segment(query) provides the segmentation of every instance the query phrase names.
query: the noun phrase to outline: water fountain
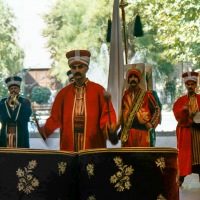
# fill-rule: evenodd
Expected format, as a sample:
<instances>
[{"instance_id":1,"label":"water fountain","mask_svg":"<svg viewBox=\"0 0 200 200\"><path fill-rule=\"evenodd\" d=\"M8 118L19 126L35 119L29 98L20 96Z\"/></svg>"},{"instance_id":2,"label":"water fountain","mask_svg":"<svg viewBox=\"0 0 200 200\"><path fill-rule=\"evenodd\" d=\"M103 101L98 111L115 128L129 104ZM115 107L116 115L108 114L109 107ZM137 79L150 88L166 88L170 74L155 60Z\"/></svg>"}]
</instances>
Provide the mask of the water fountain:
<instances>
[{"instance_id":1,"label":"water fountain","mask_svg":"<svg viewBox=\"0 0 200 200\"><path fill-rule=\"evenodd\" d=\"M107 86L108 78L109 60L109 55L108 48L106 43L102 43L100 50L100 53L99 58L97 62L95 62L91 60L90 63L89 69L87 73L87 77L92 81L98 83L104 87L106 90Z\"/></svg>"}]
</instances>

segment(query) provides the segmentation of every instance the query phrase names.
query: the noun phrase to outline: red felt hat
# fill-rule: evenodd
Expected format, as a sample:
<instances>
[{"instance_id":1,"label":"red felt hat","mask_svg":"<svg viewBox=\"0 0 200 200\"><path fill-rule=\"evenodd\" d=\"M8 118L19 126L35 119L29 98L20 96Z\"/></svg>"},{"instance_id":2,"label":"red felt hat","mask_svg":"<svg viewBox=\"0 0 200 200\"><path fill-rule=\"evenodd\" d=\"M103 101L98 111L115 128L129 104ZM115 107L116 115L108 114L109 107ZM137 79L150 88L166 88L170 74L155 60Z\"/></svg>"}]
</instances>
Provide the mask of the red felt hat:
<instances>
[{"instance_id":1,"label":"red felt hat","mask_svg":"<svg viewBox=\"0 0 200 200\"><path fill-rule=\"evenodd\" d=\"M182 78L184 78L184 82L186 83L192 81L193 82L197 82L198 80L198 74L199 76L198 72L192 71L190 72L186 72L182 74Z\"/></svg>"},{"instance_id":2,"label":"red felt hat","mask_svg":"<svg viewBox=\"0 0 200 200\"><path fill-rule=\"evenodd\" d=\"M91 53L89 51L85 50L74 50L70 51L66 53L66 57L68 58L68 64L70 67L76 64L83 64L87 66L89 65Z\"/></svg>"},{"instance_id":3,"label":"red felt hat","mask_svg":"<svg viewBox=\"0 0 200 200\"><path fill-rule=\"evenodd\" d=\"M141 77L141 71L139 69L135 68L134 69L130 69L127 74L127 81L129 78L129 76L133 74L138 77L139 81Z\"/></svg>"}]
</instances>

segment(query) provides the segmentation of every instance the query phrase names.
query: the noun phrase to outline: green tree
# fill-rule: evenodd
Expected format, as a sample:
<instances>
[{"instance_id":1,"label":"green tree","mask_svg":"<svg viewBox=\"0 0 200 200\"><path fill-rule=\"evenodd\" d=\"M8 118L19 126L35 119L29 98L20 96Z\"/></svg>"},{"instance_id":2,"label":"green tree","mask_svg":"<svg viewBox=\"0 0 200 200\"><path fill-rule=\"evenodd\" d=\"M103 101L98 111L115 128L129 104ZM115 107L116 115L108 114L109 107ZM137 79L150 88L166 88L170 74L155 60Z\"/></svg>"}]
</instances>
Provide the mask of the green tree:
<instances>
[{"instance_id":1,"label":"green tree","mask_svg":"<svg viewBox=\"0 0 200 200\"><path fill-rule=\"evenodd\" d=\"M179 62L189 61L193 63L196 67L200 66L200 33L199 35L200 29L199 27L200 21L199 15L200 11L200 7L197 0L160 0L156 1L142 0L129 0L129 5L125 7L126 19L126 25L128 45L128 56L129 60L134 56L135 52L140 52L144 57L146 62L154 65L159 72L156 79L166 79L170 77L174 70L174 65ZM65 71L69 70L66 67L67 63L64 55L66 51L77 48L86 48L92 51L93 60L98 60L98 53L101 43L106 41L107 20L112 17L113 1L103 0L87 0L83 1L75 0L72 2L68 0L58 0L54 8L44 17L47 24L47 29L45 30L43 35L49 38L47 47L49 48L53 59L52 70L53 75L58 75L60 80L66 81ZM141 17L142 23L143 24L144 36L140 38L133 37L133 26L135 18L138 13ZM161 73L162 77L159 76Z\"/></svg>"},{"instance_id":2,"label":"green tree","mask_svg":"<svg viewBox=\"0 0 200 200\"><path fill-rule=\"evenodd\" d=\"M170 81L168 81L165 86L166 88L166 94L170 94L172 101L173 103L175 100L175 96L176 88L176 84L174 80Z\"/></svg>"},{"instance_id":3,"label":"green tree","mask_svg":"<svg viewBox=\"0 0 200 200\"><path fill-rule=\"evenodd\" d=\"M173 72L175 67L174 66L167 57L163 56L163 54L162 54L165 49L162 45L157 44L155 40L155 35L151 33L145 33L145 35L143 37L135 38L135 44L134 51L139 52L143 56L145 64L146 63L148 63L153 65L155 74L155 79L158 80L163 79L163 80L168 77L170 77L171 73ZM158 72L160 73L155 73ZM155 69L156 67L156 71Z\"/></svg>"},{"instance_id":4,"label":"green tree","mask_svg":"<svg viewBox=\"0 0 200 200\"><path fill-rule=\"evenodd\" d=\"M139 13L142 19L144 27L145 32L153 34L153 44L156 44L162 47L163 51L160 52L162 56L168 59L171 63L175 63L187 61L192 62L195 66L200 66L200 53L199 55L200 47L200 19L199 15L200 11L199 0L161 0L157 1L141 0L135 0L131 3L129 0L131 6L129 8L128 12L128 16L136 17L134 16Z\"/></svg>"},{"instance_id":5,"label":"green tree","mask_svg":"<svg viewBox=\"0 0 200 200\"><path fill-rule=\"evenodd\" d=\"M89 49L92 53L93 60L98 61L98 57L100 49L101 43L106 41L107 20L110 18L112 10L112 1L106 0L101 0L95 1L87 0L83 1L77 0L72 1L70 0L58 0L54 8L48 13L44 17L45 21L47 24L47 29L44 30L43 35L49 38L47 46L48 47L54 62L52 64L52 75L57 75L59 80L65 83L67 78L66 73L62 73L68 71L67 64L67 60L65 56L66 52L73 49Z\"/></svg>"},{"instance_id":6,"label":"green tree","mask_svg":"<svg viewBox=\"0 0 200 200\"><path fill-rule=\"evenodd\" d=\"M20 47L19 47L17 39L17 29L14 24L15 17L14 16L11 12L9 7L2 1L4 0L0 0L0 71L4 74L15 74L19 73L23 66L24 53Z\"/></svg>"},{"instance_id":7,"label":"green tree","mask_svg":"<svg viewBox=\"0 0 200 200\"><path fill-rule=\"evenodd\" d=\"M14 20L15 18L10 9L4 2L3 0L0 0L0 81L0 97L4 97L7 93L7 88L4 83L5 77L9 75L14 75L20 72L23 66L24 53L21 49L18 44L17 37L17 29L14 24Z\"/></svg>"},{"instance_id":8,"label":"green tree","mask_svg":"<svg viewBox=\"0 0 200 200\"><path fill-rule=\"evenodd\" d=\"M34 87L31 93L31 99L34 103L34 101L38 104L44 104L48 103L48 101L51 95L51 93L50 89L46 87L45 87L38 86Z\"/></svg>"}]
</instances>

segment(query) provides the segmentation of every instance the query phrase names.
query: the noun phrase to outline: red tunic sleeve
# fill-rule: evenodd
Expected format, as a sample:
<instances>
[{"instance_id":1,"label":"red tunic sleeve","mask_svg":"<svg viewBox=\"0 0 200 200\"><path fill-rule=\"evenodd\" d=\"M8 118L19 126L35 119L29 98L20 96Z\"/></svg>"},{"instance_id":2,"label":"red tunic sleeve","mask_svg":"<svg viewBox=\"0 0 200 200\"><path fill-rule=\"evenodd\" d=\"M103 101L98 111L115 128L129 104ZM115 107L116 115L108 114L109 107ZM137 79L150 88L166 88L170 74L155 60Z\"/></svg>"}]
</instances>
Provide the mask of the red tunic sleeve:
<instances>
[{"instance_id":1,"label":"red tunic sleeve","mask_svg":"<svg viewBox=\"0 0 200 200\"><path fill-rule=\"evenodd\" d=\"M63 97L63 91L65 90L61 90L57 95L53 104L50 117L47 120L44 127L45 135L47 137L49 137L54 131L55 130L58 128L60 128L62 119L62 113Z\"/></svg>"},{"instance_id":2,"label":"red tunic sleeve","mask_svg":"<svg viewBox=\"0 0 200 200\"><path fill-rule=\"evenodd\" d=\"M174 104L173 109L174 115L179 125L186 126L190 126L192 122L189 116L189 111L184 109L184 106L188 105L188 99L186 94L185 96L183 96L178 99L177 100Z\"/></svg>"}]
</instances>

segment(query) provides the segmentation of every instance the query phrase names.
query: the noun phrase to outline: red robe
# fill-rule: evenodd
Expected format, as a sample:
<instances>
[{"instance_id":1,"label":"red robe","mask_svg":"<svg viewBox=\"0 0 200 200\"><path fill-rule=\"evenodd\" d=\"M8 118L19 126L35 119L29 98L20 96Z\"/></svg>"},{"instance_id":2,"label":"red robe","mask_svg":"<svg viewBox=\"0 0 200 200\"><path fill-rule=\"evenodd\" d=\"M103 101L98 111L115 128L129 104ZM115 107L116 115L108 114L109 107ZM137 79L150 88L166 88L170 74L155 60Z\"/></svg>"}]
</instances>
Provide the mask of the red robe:
<instances>
[{"instance_id":1,"label":"red robe","mask_svg":"<svg viewBox=\"0 0 200 200\"><path fill-rule=\"evenodd\" d=\"M106 148L106 141L108 138L107 129L106 125L108 121L108 110L107 105L104 99L103 94L104 88L100 85L90 81L88 81L86 86L85 99L85 121L84 134L83 149ZM74 116L75 94L75 88L73 82L71 84L62 89L57 95L51 110L51 116L48 118L44 127L45 135L48 137L53 133L55 129L60 128L60 149L67 151L74 151ZM110 107L110 113L112 122L116 122L116 115L111 101L109 105Z\"/></svg>"},{"instance_id":2,"label":"red robe","mask_svg":"<svg viewBox=\"0 0 200 200\"><path fill-rule=\"evenodd\" d=\"M128 140L122 145L125 147L150 147L150 130L147 130L146 125L147 122L151 123L154 129L156 128L160 120L160 116L161 114L159 106L155 99L151 91L146 91L143 99L134 119L129 133ZM122 99L122 105L120 122L122 126L122 130L126 122L133 106L136 106L135 104L133 105L133 100L131 97L132 93L129 87L125 92ZM139 94L137 93L141 90L138 86L135 96Z\"/></svg>"},{"instance_id":3,"label":"red robe","mask_svg":"<svg viewBox=\"0 0 200 200\"><path fill-rule=\"evenodd\" d=\"M184 106L189 104L188 97L188 95L185 95L181 97L174 103L173 109L174 115L178 123L176 128L177 142L177 147L179 150L178 160L179 166L179 176L186 176L192 173L192 133L191 131L193 122L189 115L189 111L183 109L183 105ZM198 108L200 108L200 95L196 94L197 100Z\"/></svg>"}]
</instances>

